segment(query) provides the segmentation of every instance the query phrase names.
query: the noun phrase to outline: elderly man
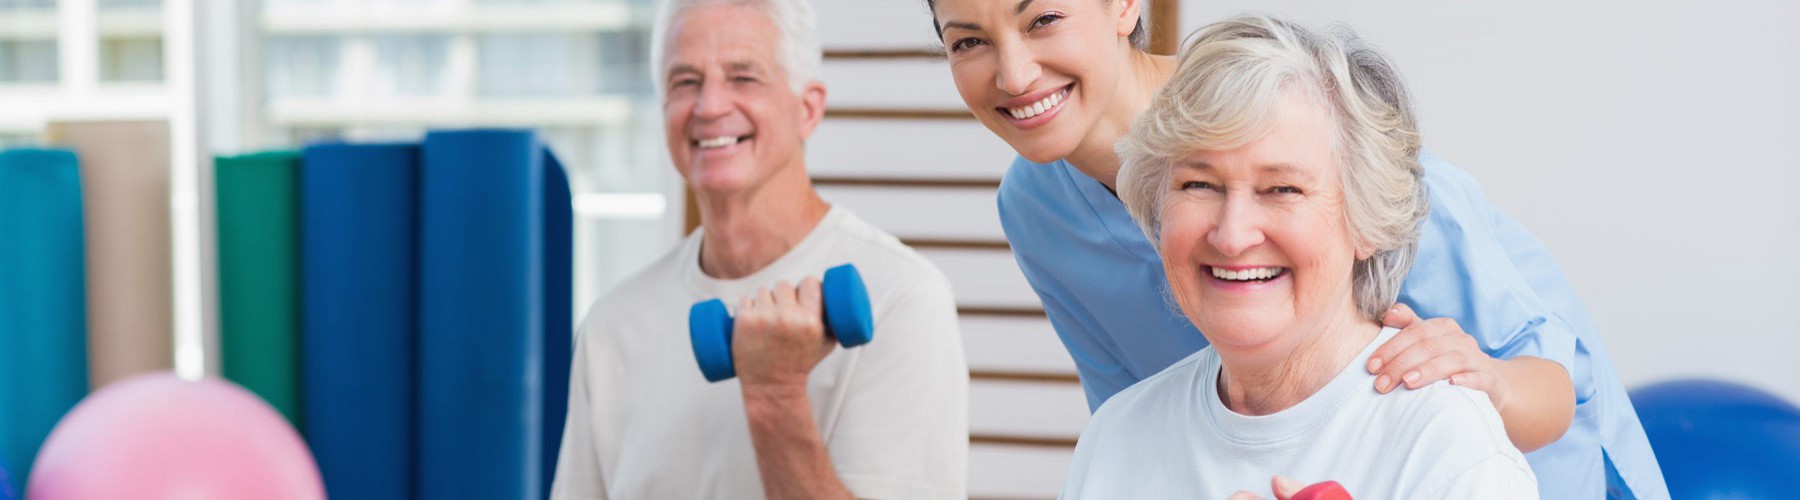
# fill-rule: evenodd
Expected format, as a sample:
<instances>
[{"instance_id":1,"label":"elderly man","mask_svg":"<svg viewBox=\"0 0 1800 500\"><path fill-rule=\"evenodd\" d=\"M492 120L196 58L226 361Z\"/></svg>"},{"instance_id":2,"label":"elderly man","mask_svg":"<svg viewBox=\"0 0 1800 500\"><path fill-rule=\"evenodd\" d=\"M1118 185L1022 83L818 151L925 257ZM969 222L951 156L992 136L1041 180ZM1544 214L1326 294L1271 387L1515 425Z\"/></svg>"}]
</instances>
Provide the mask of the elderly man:
<instances>
[{"instance_id":1,"label":"elderly man","mask_svg":"<svg viewBox=\"0 0 1800 500\"><path fill-rule=\"evenodd\" d=\"M556 499L823 498L946 498L965 496L967 449L967 374L948 280L921 256L844 209L826 204L814 191L807 176L803 143L823 119L826 86L814 79L821 57L811 9L803 0L673 0L659 14L652 48L670 158L697 197L702 226L677 247L595 304L578 330L567 424L552 495ZM873 342L855 349L837 349L821 327L820 272L843 263L855 264L867 283L875 324ZM736 306L732 346L738 378L709 384L697 367L687 331L689 306L716 297Z\"/></svg>"}]
</instances>

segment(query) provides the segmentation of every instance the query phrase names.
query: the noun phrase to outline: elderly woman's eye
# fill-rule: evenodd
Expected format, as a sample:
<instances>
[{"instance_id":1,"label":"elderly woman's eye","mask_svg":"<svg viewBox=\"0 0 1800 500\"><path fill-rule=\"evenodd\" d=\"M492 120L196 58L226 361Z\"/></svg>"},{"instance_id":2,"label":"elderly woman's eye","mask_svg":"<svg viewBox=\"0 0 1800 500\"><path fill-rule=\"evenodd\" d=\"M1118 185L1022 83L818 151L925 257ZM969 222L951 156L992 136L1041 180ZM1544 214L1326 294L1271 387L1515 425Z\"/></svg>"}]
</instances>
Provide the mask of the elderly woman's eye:
<instances>
[{"instance_id":1,"label":"elderly woman's eye","mask_svg":"<svg viewBox=\"0 0 1800 500\"><path fill-rule=\"evenodd\" d=\"M1181 188L1184 190L1191 190L1198 189L1203 190L1218 191L1220 190L1218 186L1209 182L1199 181L1187 181L1182 184Z\"/></svg>"},{"instance_id":2,"label":"elderly woman's eye","mask_svg":"<svg viewBox=\"0 0 1800 500\"><path fill-rule=\"evenodd\" d=\"M1267 190L1271 193L1276 194L1302 194L1301 190L1292 186L1277 186Z\"/></svg>"}]
</instances>

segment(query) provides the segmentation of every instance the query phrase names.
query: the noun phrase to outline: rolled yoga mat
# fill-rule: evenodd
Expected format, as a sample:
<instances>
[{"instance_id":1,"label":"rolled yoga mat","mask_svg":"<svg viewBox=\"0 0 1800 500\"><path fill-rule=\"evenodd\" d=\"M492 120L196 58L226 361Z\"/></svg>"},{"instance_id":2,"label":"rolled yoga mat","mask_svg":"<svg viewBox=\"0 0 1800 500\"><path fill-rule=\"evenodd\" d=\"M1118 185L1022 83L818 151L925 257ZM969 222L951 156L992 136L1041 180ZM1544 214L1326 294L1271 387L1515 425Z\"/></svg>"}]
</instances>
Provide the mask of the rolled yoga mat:
<instances>
[{"instance_id":1,"label":"rolled yoga mat","mask_svg":"<svg viewBox=\"0 0 1800 500\"><path fill-rule=\"evenodd\" d=\"M87 394L88 387L84 243L81 188L75 154L64 150L16 150L0 152L0 468L13 473L14 485L22 488L38 449L58 420ZM0 492L0 499L19 493L23 489Z\"/></svg>"},{"instance_id":2,"label":"rolled yoga mat","mask_svg":"<svg viewBox=\"0 0 1800 500\"><path fill-rule=\"evenodd\" d=\"M418 145L365 145L329 144L308 147L303 154L301 185L302 325L305 437L317 460L330 499L414 499L414 421L416 322L415 266L416 182L420 151Z\"/></svg>"},{"instance_id":3,"label":"rolled yoga mat","mask_svg":"<svg viewBox=\"0 0 1800 500\"><path fill-rule=\"evenodd\" d=\"M80 158L83 210L85 222L89 387L96 388L132 374L173 369L173 304L170 208L169 135L166 123L159 121L130 122L53 122L46 128L50 142L72 146Z\"/></svg>"},{"instance_id":4,"label":"rolled yoga mat","mask_svg":"<svg viewBox=\"0 0 1800 500\"><path fill-rule=\"evenodd\" d=\"M546 147L543 155L546 168L544 194L545 236L544 258L545 274L545 354L544 373L545 403L541 474L543 497L547 498L554 478L566 418L573 345L573 254L573 215L572 196L566 171L552 152Z\"/></svg>"},{"instance_id":5,"label":"rolled yoga mat","mask_svg":"<svg viewBox=\"0 0 1800 500\"><path fill-rule=\"evenodd\" d=\"M288 151L217 157L215 161L220 327L220 366L222 375L269 402L294 426L301 429L299 280L298 223L299 153Z\"/></svg>"},{"instance_id":6,"label":"rolled yoga mat","mask_svg":"<svg viewBox=\"0 0 1800 500\"><path fill-rule=\"evenodd\" d=\"M548 437L561 431L547 429L549 392L560 390L557 398L566 397L566 379L549 383L551 365L567 365L566 347L555 348L564 359L547 361L551 337L559 345L570 338L567 281L547 279L546 273L567 271L569 263L547 263L547 256L566 257L566 252L548 250L569 240L567 218L546 216L546 206L569 208L566 179L546 172L555 166L531 132L478 130L429 133L424 142L420 187L420 358L419 495L423 498L484 498L535 499L547 496Z\"/></svg>"}]
</instances>

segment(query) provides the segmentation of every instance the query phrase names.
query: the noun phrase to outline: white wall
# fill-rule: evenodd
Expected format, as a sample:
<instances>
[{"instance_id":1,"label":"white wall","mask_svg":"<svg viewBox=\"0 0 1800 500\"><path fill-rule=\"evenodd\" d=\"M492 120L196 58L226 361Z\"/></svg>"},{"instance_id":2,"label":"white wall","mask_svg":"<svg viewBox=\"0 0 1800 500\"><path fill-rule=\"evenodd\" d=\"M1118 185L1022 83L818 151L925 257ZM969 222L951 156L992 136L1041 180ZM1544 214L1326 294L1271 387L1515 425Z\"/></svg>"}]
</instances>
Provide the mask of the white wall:
<instances>
[{"instance_id":1,"label":"white wall","mask_svg":"<svg viewBox=\"0 0 1800 500\"><path fill-rule=\"evenodd\" d=\"M1800 242L1800 63L1800 2L1769 0L1655 2L1521 0L1508 2L1240 0L1184 1L1181 20L1185 32L1248 9L1317 23L1345 22L1395 58L1414 93L1429 148L1478 177L1493 202L1535 232L1559 259L1593 316L1628 388L1675 377L1713 377L1753 384L1800 403Z\"/></svg>"}]
</instances>

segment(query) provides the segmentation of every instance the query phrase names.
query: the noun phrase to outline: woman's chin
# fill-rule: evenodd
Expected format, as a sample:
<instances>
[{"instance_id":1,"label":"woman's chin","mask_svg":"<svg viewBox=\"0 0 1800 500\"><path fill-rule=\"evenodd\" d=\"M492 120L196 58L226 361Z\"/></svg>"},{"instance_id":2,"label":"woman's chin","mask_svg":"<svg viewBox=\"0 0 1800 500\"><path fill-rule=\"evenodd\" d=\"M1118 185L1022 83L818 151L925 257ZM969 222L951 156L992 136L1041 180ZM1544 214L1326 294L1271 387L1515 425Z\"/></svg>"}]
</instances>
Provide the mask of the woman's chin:
<instances>
[{"instance_id":1,"label":"woman's chin","mask_svg":"<svg viewBox=\"0 0 1800 500\"><path fill-rule=\"evenodd\" d=\"M1225 347L1244 349L1266 345L1280 338L1285 330L1286 323L1278 324L1265 318L1243 317L1245 318L1214 318L1196 323L1211 344Z\"/></svg>"}]
</instances>

